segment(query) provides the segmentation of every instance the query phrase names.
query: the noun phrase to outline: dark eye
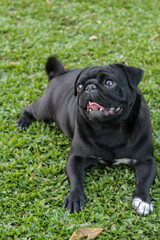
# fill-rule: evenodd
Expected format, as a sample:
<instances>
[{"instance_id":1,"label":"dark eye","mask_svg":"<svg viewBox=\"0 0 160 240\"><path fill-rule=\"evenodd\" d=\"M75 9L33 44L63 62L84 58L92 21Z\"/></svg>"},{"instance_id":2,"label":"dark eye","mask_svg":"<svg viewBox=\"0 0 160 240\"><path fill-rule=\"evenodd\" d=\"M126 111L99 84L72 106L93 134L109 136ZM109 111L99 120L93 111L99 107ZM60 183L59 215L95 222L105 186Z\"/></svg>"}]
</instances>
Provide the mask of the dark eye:
<instances>
[{"instance_id":1,"label":"dark eye","mask_svg":"<svg viewBox=\"0 0 160 240\"><path fill-rule=\"evenodd\" d=\"M80 92L83 87L82 83L81 85L80 83L77 87L77 91Z\"/></svg>"},{"instance_id":2,"label":"dark eye","mask_svg":"<svg viewBox=\"0 0 160 240\"><path fill-rule=\"evenodd\" d=\"M106 80L105 83L107 87L112 87L114 83L112 80Z\"/></svg>"}]
</instances>

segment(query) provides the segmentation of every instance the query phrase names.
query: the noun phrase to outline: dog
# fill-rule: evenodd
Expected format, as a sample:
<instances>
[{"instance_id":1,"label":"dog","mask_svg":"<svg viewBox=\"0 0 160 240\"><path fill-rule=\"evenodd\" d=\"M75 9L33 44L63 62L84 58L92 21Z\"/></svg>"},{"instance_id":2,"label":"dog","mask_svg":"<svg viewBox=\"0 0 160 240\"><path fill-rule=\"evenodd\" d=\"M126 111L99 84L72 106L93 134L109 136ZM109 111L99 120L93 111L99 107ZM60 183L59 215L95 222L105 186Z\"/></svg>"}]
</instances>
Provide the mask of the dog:
<instances>
[{"instance_id":1,"label":"dog","mask_svg":"<svg viewBox=\"0 0 160 240\"><path fill-rule=\"evenodd\" d=\"M18 128L23 129L29 126L34 119L49 122L55 122L60 129L71 141L71 146L66 167L66 171L70 184L70 192L64 201L64 207L71 212L79 212L84 206L86 197L84 192L83 181L85 168L97 163L101 163L110 166L114 166L120 164L126 164L134 168L136 179L136 188L133 197L132 205L139 215L145 216L154 210L149 194L150 187L156 175L156 166L154 158L152 135L152 130L149 109L145 100L137 85L142 79L144 71L138 68L116 63L103 66L94 66L81 69L65 70L61 62L56 57L50 57L47 61L45 68L48 78L50 82L43 96L35 101L32 105L26 106L20 116L17 122Z\"/></svg>"}]
</instances>

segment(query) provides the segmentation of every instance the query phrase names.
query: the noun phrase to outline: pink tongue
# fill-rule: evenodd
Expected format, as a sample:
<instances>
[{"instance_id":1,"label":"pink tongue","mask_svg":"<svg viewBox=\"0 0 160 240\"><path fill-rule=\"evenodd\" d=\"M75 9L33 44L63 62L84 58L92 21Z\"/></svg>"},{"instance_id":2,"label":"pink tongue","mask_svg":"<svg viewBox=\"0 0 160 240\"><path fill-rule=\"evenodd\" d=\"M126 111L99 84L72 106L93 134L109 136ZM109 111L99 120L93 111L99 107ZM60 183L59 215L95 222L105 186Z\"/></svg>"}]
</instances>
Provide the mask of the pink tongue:
<instances>
[{"instance_id":1,"label":"pink tongue","mask_svg":"<svg viewBox=\"0 0 160 240\"><path fill-rule=\"evenodd\" d=\"M95 111L100 109L104 110L104 107L99 105L100 104L98 104L94 102L89 102L89 104L87 106L87 111L89 111L91 109Z\"/></svg>"}]
</instances>

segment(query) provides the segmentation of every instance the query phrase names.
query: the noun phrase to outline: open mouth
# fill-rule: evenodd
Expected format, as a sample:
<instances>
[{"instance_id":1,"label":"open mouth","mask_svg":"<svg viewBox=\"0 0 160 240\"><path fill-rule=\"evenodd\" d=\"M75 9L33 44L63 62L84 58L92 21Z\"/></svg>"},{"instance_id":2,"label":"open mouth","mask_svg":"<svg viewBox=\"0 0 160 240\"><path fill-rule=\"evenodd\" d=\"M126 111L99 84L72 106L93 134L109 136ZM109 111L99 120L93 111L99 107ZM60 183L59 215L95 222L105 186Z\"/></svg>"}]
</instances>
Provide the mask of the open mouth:
<instances>
[{"instance_id":1,"label":"open mouth","mask_svg":"<svg viewBox=\"0 0 160 240\"><path fill-rule=\"evenodd\" d=\"M109 115L113 115L118 113L122 111L122 109L118 106L116 107L106 108L98 104L99 103L91 102L89 101L88 105L87 106L87 112L99 111L104 113L104 114L108 116Z\"/></svg>"}]
</instances>

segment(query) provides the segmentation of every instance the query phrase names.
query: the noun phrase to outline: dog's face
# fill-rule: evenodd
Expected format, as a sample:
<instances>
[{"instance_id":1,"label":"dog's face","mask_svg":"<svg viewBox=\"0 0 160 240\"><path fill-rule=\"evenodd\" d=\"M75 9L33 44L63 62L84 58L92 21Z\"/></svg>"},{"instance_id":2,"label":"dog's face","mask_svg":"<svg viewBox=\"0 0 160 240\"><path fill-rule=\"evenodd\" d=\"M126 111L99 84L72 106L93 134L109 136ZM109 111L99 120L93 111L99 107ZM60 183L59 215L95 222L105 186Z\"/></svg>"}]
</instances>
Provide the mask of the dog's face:
<instances>
[{"instance_id":1,"label":"dog's face","mask_svg":"<svg viewBox=\"0 0 160 240\"><path fill-rule=\"evenodd\" d=\"M76 81L75 94L78 98L78 104L81 112L87 120L100 123L109 122L117 123L118 122L126 119L129 115L133 107L136 98L137 92L137 88L138 84L142 78L143 74L143 70L138 68L131 67L121 64L112 64L107 66L102 66L90 67L83 69Z\"/></svg>"}]
</instances>

